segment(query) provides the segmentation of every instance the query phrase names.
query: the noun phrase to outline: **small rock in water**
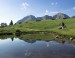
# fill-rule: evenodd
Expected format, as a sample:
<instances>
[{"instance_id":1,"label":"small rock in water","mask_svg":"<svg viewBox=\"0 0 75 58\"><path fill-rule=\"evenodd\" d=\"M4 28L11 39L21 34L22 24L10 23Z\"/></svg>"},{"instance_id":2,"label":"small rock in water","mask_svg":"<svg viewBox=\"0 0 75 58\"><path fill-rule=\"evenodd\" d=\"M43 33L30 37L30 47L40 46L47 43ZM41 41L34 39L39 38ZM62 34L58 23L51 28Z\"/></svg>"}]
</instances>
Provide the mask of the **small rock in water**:
<instances>
[{"instance_id":1,"label":"small rock in water","mask_svg":"<svg viewBox=\"0 0 75 58\"><path fill-rule=\"evenodd\" d=\"M55 38L59 38L58 34Z\"/></svg>"},{"instance_id":2,"label":"small rock in water","mask_svg":"<svg viewBox=\"0 0 75 58\"><path fill-rule=\"evenodd\" d=\"M72 40L75 42L75 39Z\"/></svg>"},{"instance_id":3,"label":"small rock in water","mask_svg":"<svg viewBox=\"0 0 75 58\"><path fill-rule=\"evenodd\" d=\"M70 40L73 40L73 37L70 37Z\"/></svg>"}]
</instances>

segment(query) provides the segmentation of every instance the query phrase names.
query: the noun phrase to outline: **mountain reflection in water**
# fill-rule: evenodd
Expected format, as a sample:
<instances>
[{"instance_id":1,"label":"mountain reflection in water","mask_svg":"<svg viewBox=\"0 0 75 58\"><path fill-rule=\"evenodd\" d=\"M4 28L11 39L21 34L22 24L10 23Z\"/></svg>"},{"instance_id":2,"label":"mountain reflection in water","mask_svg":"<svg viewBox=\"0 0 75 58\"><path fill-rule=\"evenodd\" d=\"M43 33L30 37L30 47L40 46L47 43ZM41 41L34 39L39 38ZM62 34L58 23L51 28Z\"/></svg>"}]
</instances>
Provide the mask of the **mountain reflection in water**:
<instances>
[{"instance_id":1,"label":"mountain reflection in water","mask_svg":"<svg viewBox=\"0 0 75 58\"><path fill-rule=\"evenodd\" d=\"M26 39L12 38L8 38L6 39L0 39L0 58L75 58L75 44L67 42L62 41L62 42L57 41L53 40L49 41L50 40L30 40Z\"/></svg>"}]
</instances>

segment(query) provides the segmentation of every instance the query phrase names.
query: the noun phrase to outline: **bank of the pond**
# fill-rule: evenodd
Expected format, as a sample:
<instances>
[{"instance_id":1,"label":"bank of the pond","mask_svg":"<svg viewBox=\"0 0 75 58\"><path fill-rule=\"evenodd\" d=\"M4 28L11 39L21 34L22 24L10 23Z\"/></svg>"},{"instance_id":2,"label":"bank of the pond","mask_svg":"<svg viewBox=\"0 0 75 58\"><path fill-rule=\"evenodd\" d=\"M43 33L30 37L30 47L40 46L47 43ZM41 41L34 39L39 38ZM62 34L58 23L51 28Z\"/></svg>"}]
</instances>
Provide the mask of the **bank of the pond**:
<instances>
[{"instance_id":1,"label":"bank of the pond","mask_svg":"<svg viewBox=\"0 0 75 58\"><path fill-rule=\"evenodd\" d=\"M38 39L38 35L36 37L36 34L39 34L39 36L40 34L39 39L43 38L48 39L52 38L63 39L75 40L75 36L63 34L51 31L26 31L22 32L19 30L14 33L10 32L2 32L4 33L0 32L0 36L4 36L2 35L6 36L4 35L8 36L11 35L9 36L15 35L13 36L21 36L22 37L21 38L25 36L26 38L30 39L33 38ZM25 35L23 36L20 35ZM31 34L32 34L32 35L31 36ZM33 35L35 36L32 36ZM41 36L42 36L42 37L41 38ZM44 38L44 36L45 36L45 37Z\"/></svg>"}]
</instances>

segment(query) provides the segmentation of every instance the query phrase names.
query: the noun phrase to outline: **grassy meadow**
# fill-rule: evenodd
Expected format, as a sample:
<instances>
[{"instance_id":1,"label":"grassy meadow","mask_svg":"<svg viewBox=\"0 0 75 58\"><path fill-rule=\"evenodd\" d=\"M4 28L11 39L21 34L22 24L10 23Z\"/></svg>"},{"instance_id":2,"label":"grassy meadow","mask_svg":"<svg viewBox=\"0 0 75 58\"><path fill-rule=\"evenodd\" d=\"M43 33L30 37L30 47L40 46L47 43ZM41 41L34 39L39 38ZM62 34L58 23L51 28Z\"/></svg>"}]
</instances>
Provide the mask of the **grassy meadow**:
<instances>
[{"instance_id":1,"label":"grassy meadow","mask_svg":"<svg viewBox=\"0 0 75 58\"><path fill-rule=\"evenodd\" d=\"M52 20L48 20L34 21L30 21L19 24L15 24L15 25L2 28L0 28L0 32L10 32L15 33L17 29L18 30L19 30L23 32L28 31L45 31L54 32L58 34L70 36L75 36L75 18L71 18L69 19L60 19ZM63 21L64 22L66 27L63 29L58 29L60 25L60 23Z\"/></svg>"}]
</instances>

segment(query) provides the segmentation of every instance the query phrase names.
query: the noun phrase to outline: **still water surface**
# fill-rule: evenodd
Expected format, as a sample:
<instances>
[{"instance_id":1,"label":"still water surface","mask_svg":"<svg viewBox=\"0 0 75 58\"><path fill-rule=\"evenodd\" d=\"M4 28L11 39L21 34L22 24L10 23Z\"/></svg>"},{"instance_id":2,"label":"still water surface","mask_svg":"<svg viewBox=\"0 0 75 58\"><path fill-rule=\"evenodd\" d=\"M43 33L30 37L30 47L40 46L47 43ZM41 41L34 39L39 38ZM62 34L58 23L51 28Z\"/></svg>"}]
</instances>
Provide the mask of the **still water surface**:
<instances>
[{"instance_id":1,"label":"still water surface","mask_svg":"<svg viewBox=\"0 0 75 58\"><path fill-rule=\"evenodd\" d=\"M75 58L75 44L66 42L65 43L61 43L57 41L53 40L52 41L48 41L40 40L41 41L37 40L25 40L17 38L13 38L11 41L11 38L6 38L8 39L0 39L0 58Z\"/></svg>"}]
</instances>

